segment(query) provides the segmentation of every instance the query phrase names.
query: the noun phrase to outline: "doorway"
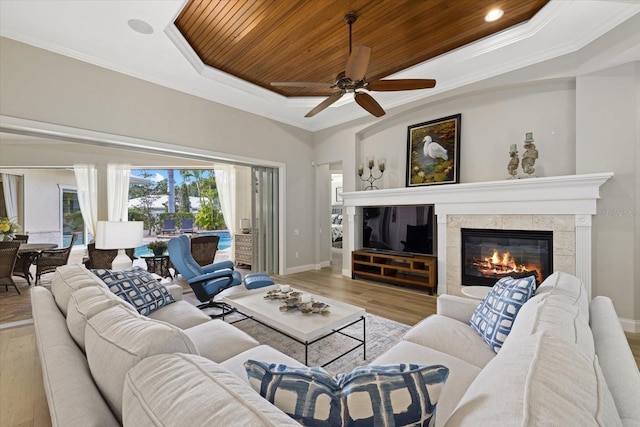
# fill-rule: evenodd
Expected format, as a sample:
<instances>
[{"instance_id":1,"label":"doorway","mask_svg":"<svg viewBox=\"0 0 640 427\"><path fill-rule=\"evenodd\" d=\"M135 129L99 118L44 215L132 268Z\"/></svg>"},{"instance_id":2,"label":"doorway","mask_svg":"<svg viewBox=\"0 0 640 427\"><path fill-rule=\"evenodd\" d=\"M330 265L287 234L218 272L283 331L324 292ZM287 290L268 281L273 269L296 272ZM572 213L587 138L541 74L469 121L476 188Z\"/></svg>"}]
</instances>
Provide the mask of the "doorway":
<instances>
[{"instance_id":1,"label":"doorway","mask_svg":"<svg viewBox=\"0 0 640 427\"><path fill-rule=\"evenodd\" d=\"M134 169L192 169L209 168L221 161L248 169L257 171L256 180L246 187L248 193L256 195L254 216L258 229L259 240L254 270L268 271L275 274L284 274L285 268L282 251L284 247L284 224L280 214L284 211L282 196L284 192L283 183L279 178L284 167L284 163L226 155L223 161L217 153L200 150L193 150L186 152L180 147L159 144L155 141L151 141L130 137L124 139L120 136L101 132L88 131L67 127L62 131L59 126L54 129L49 124L43 123L29 122L29 129L20 123L2 129L2 133L8 135L20 135L40 141L44 144L78 144L78 147L89 147L85 150L74 150L74 155L80 159L84 154L94 158L126 158ZM234 221L233 228L242 228L238 221ZM251 171L247 176L254 176Z\"/></svg>"},{"instance_id":2,"label":"doorway","mask_svg":"<svg viewBox=\"0 0 640 427\"><path fill-rule=\"evenodd\" d=\"M332 250L342 250L343 244L343 217L344 219L342 202L343 178L341 171L331 171L331 240Z\"/></svg>"}]
</instances>

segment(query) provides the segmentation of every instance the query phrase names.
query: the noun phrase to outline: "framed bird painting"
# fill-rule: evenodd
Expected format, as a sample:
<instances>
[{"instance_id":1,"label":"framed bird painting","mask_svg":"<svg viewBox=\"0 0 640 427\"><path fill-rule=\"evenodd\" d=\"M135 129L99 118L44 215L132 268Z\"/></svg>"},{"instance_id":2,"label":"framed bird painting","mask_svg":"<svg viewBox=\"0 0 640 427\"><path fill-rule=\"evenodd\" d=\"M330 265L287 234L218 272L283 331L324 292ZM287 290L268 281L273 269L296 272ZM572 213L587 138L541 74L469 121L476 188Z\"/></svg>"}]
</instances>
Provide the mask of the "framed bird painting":
<instances>
[{"instance_id":1,"label":"framed bird painting","mask_svg":"<svg viewBox=\"0 0 640 427\"><path fill-rule=\"evenodd\" d=\"M460 140L461 114L450 116L409 126L407 140L407 164L406 187L459 183Z\"/></svg>"}]
</instances>

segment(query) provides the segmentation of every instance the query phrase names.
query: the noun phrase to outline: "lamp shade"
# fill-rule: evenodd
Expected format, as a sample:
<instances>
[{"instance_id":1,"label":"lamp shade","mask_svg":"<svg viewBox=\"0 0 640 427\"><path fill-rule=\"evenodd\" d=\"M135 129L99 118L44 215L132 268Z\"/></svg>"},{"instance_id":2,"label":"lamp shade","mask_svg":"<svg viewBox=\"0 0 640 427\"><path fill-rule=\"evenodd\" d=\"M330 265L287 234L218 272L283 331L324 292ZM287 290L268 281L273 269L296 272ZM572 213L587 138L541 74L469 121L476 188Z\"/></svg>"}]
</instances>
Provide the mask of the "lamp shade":
<instances>
[{"instance_id":1,"label":"lamp shade","mask_svg":"<svg viewBox=\"0 0 640 427\"><path fill-rule=\"evenodd\" d=\"M247 234L251 232L251 220L246 218L244 218L240 220L240 226L242 233Z\"/></svg>"},{"instance_id":2,"label":"lamp shade","mask_svg":"<svg viewBox=\"0 0 640 427\"><path fill-rule=\"evenodd\" d=\"M143 242L143 221L98 221L96 233L96 249L118 249L133 248L142 246Z\"/></svg>"}]
</instances>

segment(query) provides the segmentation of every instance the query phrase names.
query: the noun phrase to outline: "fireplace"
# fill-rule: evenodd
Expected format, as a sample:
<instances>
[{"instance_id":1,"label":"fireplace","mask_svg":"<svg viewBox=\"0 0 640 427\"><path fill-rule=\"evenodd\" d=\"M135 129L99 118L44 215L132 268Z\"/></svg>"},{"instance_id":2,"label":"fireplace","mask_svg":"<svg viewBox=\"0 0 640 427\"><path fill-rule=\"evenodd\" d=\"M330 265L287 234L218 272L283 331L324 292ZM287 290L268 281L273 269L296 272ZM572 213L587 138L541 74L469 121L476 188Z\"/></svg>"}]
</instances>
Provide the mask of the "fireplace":
<instances>
[{"instance_id":1,"label":"fireplace","mask_svg":"<svg viewBox=\"0 0 640 427\"><path fill-rule=\"evenodd\" d=\"M545 278L553 272L553 231L547 231L473 229L461 228L461 252L462 270L461 284L466 285L472 285L493 286L500 278L510 276L516 278L535 275L537 284L541 283Z\"/></svg>"}]
</instances>

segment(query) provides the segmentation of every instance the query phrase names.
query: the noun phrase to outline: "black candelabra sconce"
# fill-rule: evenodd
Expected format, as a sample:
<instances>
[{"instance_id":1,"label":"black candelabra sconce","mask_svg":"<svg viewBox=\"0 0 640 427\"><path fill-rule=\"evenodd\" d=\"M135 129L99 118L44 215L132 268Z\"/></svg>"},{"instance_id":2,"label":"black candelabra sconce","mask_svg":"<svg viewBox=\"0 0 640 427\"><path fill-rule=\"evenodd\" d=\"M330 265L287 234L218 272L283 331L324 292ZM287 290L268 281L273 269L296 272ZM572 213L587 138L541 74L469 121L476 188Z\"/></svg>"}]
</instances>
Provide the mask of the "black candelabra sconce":
<instances>
[{"instance_id":1,"label":"black candelabra sconce","mask_svg":"<svg viewBox=\"0 0 640 427\"><path fill-rule=\"evenodd\" d=\"M360 165L357 172L362 182L367 182L369 185L364 188L364 190L376 190L380 189L377 186L373 185L375 181L381 179L385 170L385 159L378 159L378 170L380 173L378 177L374 176L373 170L375 163L375 158L372 156L368 156L366 159L369 172L369 176L366 178L363 177L364 173L365 165Z\"/></svg>"}]
</instances>

